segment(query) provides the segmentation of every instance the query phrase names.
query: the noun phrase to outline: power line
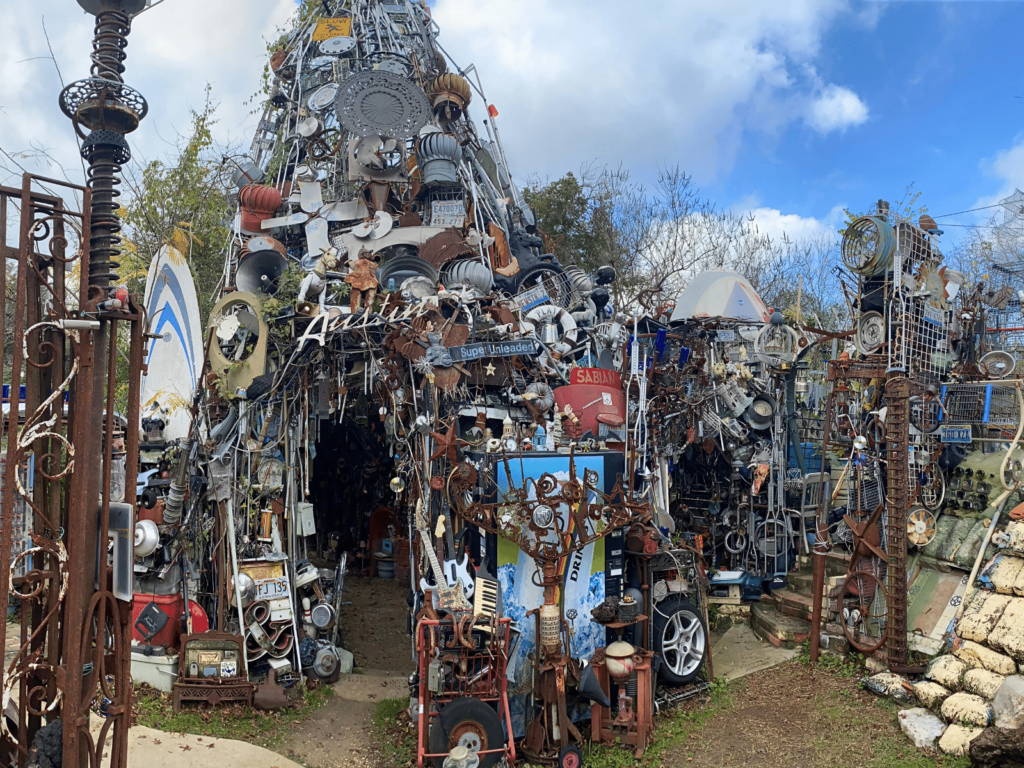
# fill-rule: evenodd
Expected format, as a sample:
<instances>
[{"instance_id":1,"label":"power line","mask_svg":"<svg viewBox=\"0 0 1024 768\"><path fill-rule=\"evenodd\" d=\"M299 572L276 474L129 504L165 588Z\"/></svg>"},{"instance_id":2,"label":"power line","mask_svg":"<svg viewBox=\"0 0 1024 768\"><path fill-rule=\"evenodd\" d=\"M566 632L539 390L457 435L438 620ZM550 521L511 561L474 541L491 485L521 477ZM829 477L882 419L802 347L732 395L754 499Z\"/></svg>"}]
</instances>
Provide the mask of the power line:
<instances>
[{"instance_id":1,"label":"power line","mask_svg":"<svg viewBox=\"0 0 1024 768\"><path fill-rule=\"evenodd\" d=\"M931 217L934 219L967 213L990 209L993 208L1006 207L1001 203L958 212L954 213L946 214ZM1024 209L1023 207L1021 213L1024 213Z\"/></svg>"}]
</instances>

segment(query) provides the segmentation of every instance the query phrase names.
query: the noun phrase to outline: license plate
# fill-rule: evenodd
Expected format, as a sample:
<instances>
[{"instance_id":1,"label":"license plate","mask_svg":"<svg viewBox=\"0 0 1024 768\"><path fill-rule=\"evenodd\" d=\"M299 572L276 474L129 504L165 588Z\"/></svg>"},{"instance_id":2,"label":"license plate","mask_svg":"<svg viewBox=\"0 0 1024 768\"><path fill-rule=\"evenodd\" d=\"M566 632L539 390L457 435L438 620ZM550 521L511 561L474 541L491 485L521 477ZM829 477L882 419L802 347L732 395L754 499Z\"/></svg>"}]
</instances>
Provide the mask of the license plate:
<instances>
[{"instance_id":1,"label":"license plate","mask_svg":"<svg viewBox=\"0 0 1024 768\"><path fill-rule=\"evenodd\" d=\"M968 444L972 441L970 425L965 426L953 425L942 425L940 428L941 443Z\"/></svg>"},{"instance_id":2,"label":"license plate","mask_svg":"<svg viewBox=\"0 0 1024 768\"><path fill-rule=\"evenodd\" d=\"M716 340L720 342L731 342L735 341L736 336L735 331L729 330L720 330L716 332Z\"/></svg>"}]
</instances>

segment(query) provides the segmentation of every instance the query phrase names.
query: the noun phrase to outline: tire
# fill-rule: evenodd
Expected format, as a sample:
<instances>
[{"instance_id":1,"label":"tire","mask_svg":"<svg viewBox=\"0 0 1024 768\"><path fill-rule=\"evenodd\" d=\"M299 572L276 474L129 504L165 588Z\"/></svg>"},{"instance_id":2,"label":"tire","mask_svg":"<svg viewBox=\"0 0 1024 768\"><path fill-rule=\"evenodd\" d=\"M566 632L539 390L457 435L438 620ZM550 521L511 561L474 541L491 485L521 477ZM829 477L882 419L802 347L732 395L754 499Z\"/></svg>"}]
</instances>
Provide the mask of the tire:
<instances>
[{"instance_id":1,"label":"tire","mask_svg":"<svg viewBox=\"0 0 1024 768\"><path fill-rule=\"evenodd\" d=\"M653 621L654 639L654 650L661 658L659 677L665 682L672 685L688 684L700 674L707 654L708 644L708 634L700 610L692 603L680 595L673 595L657 604Z\"/></svg>"},{"instance_id":2,"label":"tire","mask_svg":"<svg viewBox=\"0 0 1024 768\"><path fill-rule=\"evenodd\" d=\"M560 753L558 761L558 768L581 768L583 765L582 754L579 748L573 745L564 748Z\"/></svg>"},{"instance_id":3,"label":"tire","mask_svg":"<svg viewBox=\"0 0 1024 768\"><path fill-rule=\"evenodd\" d=\"M431 753L447 755L452 748L461 744L474 752L500 748L506 743L500 716L491 706L471 696L454 699L443 707L431 725L429 735L429 749ZM503 755L499 751L491 754L480 756L480 768L489 768L497 763ZM434 768L443 768L444 758L433 758Z\"/></svg>"}]
</instances>

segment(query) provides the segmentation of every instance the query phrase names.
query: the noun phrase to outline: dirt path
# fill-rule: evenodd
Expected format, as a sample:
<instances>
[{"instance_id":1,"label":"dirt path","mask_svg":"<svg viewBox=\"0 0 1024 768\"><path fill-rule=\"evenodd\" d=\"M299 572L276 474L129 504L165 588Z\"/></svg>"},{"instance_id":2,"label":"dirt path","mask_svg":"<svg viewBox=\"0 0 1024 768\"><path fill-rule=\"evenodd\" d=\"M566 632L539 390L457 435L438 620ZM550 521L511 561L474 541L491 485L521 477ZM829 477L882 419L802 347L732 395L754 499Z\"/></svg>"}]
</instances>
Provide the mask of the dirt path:
<instances>
[{"instance_id":1,"label":"dirt path","mask_svg":"<svg viewBox=\"0 0 1024 768\"><path fill-rule=\"evenodd\" d=\"M352 603L339 611L343 647L352 652L356 669L354 674L346 675L333 687L334 695L329 702L293 730L278 749L280 753L311 768L378 768L381 764L372 718L378 702L384 699L408 698L408 677L414 669L407 630L406 584L373 578L347 577L343 599Z\"/></svg>"},{"instance_id":2,"label":"dirt path","mask_svg":"<svg viewBox=\"0 0 1024 768\"><path fill-rule=\"evenodd\" d=\"M894 768L898 766L955 765L955 759L937 757L933 763L912 747L901 733L892 704L858 688L858 676L845 677L792 662L753 674L729 688L729 703L689 733L685 743L666 750L659 763L667 768L742 768Z\"/></svg>"}]
</instances>

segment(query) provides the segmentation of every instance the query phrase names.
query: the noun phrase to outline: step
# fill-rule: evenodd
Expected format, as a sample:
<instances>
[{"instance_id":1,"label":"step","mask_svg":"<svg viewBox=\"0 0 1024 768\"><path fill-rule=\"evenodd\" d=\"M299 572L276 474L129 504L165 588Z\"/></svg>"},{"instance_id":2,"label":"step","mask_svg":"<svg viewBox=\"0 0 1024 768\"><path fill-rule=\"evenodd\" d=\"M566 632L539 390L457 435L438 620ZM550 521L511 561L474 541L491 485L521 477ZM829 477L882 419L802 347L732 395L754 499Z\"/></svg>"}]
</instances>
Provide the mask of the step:
<instances>
[{"instance_id":1,"label":"step","mask_svg":"<svg viewBox=\"0 0 1024 768\"><path fill-rule=\"evenodd\" d=\"M810 622L797 618L785 615L776 610L773 605L765 602L752 603L751 612L751 627L756 635L766 641L776 646L789 649L797 647L809 638L811 629Z\"/></svg>"},{"instance_id":2,"label":"step","mask_svg":"<svg viewBox=\"0 0 1024 768\"><path fill-rule=\"evenodd\" d=\"M790 589L786 588L773 590L772 595L776 608L785 615L811 622L813 611L813 602L812 597L800 594Z\"/></svg>"},{"instance_id":3,"label":"step","mask_svg":"<svg viewBox=\"0 0 1024 768\"><path fill-rule=\"evenodd\" d=\"M787 589L802 595L809 596L813 595L813 573L808 569L807 571L793 572L787 574Z\"/></svg>"}]
</instances>

